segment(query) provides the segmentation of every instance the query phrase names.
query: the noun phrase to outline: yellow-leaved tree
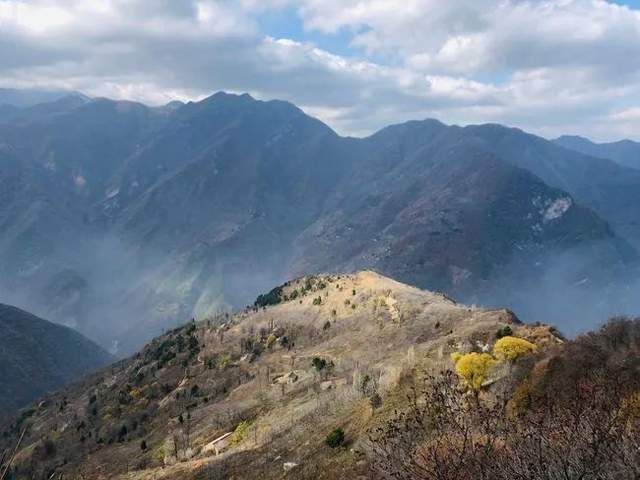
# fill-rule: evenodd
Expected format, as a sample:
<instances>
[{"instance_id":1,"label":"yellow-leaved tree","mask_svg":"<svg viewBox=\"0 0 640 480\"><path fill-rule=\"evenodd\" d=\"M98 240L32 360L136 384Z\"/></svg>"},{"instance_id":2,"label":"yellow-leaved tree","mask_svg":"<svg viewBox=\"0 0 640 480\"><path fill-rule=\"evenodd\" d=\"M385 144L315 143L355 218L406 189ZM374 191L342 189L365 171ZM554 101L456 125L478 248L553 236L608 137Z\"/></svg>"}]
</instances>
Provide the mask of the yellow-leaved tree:
<instances>
[{"instance_id":1,"label":"yellow-leaved tree","mask_svg":"<svg viewBox=\"0 0 640 480\"><path fill-rule=\"evenodd\" d=\"M479 353L473 352L462 355L452 355L452 359L455 363L455 368L456 374L464 380L468 387L474 390L479 390L484 382L486 381L491 368L496 362L491 355L484 353Z\"/></svg>"},{"instance_id":2,"label":"yellow-leaved tree","mask_svg":"<svg viewBox=\"0 0 640 480\"><path fill-rule=\"evenodd\" d=\"M524 339L511 336L507 336L498 340L494 345L493 352L495 357L501 360L506 360L512 362L516 360L520 357L534 352L537 348L536 345Z\"/></svg>"}]
</instances>

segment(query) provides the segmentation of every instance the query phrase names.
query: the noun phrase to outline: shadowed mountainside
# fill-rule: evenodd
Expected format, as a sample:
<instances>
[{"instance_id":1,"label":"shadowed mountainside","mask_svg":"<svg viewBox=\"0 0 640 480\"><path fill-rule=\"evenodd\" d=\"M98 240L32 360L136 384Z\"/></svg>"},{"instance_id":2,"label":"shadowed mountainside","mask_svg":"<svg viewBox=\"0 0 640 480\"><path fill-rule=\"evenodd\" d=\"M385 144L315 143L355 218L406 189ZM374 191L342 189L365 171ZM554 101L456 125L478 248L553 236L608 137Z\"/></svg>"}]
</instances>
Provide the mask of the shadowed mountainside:
<instances>
[{"instance_id":1,"label":"shadowed mountainside","mask_svg":"<svg viewBox=\"0 0 640 480\"><path fill-rule=\"evenodd\" d=\"M49 392L59 389L70 382L113 361L112 357L98 346L72 329L51 323L14 307L0 304L0 417L7 415L14 410Z\"/></svg>"}]
</instances>

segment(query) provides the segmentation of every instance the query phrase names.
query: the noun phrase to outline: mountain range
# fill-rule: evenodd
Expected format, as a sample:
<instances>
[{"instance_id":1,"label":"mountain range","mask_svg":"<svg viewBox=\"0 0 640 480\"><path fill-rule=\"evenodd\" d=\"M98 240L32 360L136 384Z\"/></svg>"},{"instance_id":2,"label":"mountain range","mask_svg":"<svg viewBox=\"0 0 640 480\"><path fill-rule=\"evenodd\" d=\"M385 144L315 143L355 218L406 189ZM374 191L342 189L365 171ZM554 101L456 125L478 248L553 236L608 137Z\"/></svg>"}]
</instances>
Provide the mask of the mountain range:
<instances>
[{"instance_id":1,"label":"mountain range","mask_svg":"<svg viewBox=\"0 0 640 480\"><path fill-rule=\"evenodd\" d=\"M608 159L612 160L622 165L637 169L640 168L640 143L626 139L621 141L602 143L596 143L586 138L578 136L565 136L552 140L557 144L565 147L591 156Z\"/></svg>"},{"instance_id":2,"label":"mountain range","mask_svg":"<svg viewBox=\"0 0 640 480\"><path fill-rule=\"evenodd\" d=\"M553 321L572 334L611 314L609 302L594 299L594 291L603 292L619 309L634 308L637 254L640 242L640 171L612 160L582 153L517 129L492 124L458 127L427 119L391 126L365 138L343 137L290 103L221 93L200 101L149 107L138 103L71 95L49 103L0 110L0 297L76 329L117 353L132 352L152 336L191 317L201 318L249 303L258 293L293 276L327 271L340 272L369 268L421 287L444 291L465 300L518 307L525 319Z\"/></svg>"}]
</instances>

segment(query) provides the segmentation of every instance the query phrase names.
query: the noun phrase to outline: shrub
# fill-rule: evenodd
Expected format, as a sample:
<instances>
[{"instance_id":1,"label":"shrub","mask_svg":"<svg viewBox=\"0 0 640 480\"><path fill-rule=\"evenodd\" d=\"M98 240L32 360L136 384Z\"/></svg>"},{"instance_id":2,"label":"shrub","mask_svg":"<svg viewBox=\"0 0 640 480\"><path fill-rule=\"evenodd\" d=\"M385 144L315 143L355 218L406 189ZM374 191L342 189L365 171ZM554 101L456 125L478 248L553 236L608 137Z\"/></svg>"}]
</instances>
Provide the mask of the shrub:
<instances>
[{"instance_id":1,"label":"shrub","mask_svg":"<svg viewBox=\"0 0 640 480\"><path fill-rule=\"evenodd\" d=\"M505 336L495 343L493 351L496 358L513 362L522 356L533 352L537 349L536 345L526 340L520 338L509 336Z\"/></svg>"},{"instance_id":2,"label":"shrub","mask_svg":"<svg viewBox=\"0 0 640 480\"><path fill-rule=\"evenodd\" d=\"M315 369L319 372L326 368L327 364L326 360L318 357L314 357L312 360L312 364Z\"/></svg>"},{"instance_id":3,"label":"shrub","mask_svg":"<svg viewBox=\"0 0 640 480\"><path fill-rule=\"evenodd\" d=\"M498 340L504 337L511 336L513 332L510 326L506 325L502 327L496 332L496 336Z\"/></svg>"},{"instance_id":4,"label":"shrub","mask_svg":"<svg viewBox=\"0 0 640 480\"><path fill-rule=\"evenodd\" d=\"M135 388L131 390L130 395L131 397L135 399L139 399L142 395L142 391L140 389L136 388Z\"/></svg>"},{"instance_id":5,"label":"shrub","mask_svg":"<svg viewBox=\"0 0 640 480\"><path fill-rule=\"evenodd\" d=\"M282 287L276 287L267 293L259 295L254 303L254 307L265 307L271 305L275 305L281 303L282 299Z\"/></svg>"},{"instance_id":6,"label":"shrub","mask_svg":"<svg viewBox=\"0 0 640 480\"><path fill-rule=\"evenodd\" d=\"M465 381L468 387L474 390L479 390L488 377L489 372L495 361L492 356L486 353L480 353L472 352L459 357L455 366L455 370L458 376Z\"/></svg>"},{"instance_id":7,"label":"shrub","mask_svg":"<svg viewBox=\"0 0 640 480\"><path fill-rule=\"evenodd\" d=\"M248 433L250 427L250 423L247 421L241 421L237 426L233 433L231 442L233 445L237 445L243 441L246 437Z\"/></svg>"},{"instance_id":8,"label":"shrub","mask_svg":"<svg viewBox=\"0 0 640 480\"><path fill-rule=\"evenodd\" d=\"M463 354L459 352L453 352L450 356L450 357L454 364L458 364L456 363L462 358Z\"/></svg>"},{"instance_id":9,"label":"shrub","mask_svg":"<svg viewBox=\"0 0 640 480\"><path fill-rule=\"evenodd\" d=\"M266 347L270 349L272 348L275 343L277 339L275 335L273 333L269 335L266 340Z\"/></svg>"},{"instance_id":10,"label":"shrub","mask_svg":"<svg viewBox=\"0 0 640 480\"><path fill-rule=\"evenodd\" d=\"M220 369L224 370L225 369L231 364L231 358L229 354L225 354L220 357L219 365Z\"/></svg>"},{"instance_id":11,"label":"shrub","mask_svg":"<svg viewBox=\"0 0 640 480\"><path fill-rule=\"evenodd\" d=\"M345 436L344 432L341 428L337 428L330 432L327 436L325 440L326 445L332 448L336 448L341 446L344 444Z\"/></svg>"}]
</instances>

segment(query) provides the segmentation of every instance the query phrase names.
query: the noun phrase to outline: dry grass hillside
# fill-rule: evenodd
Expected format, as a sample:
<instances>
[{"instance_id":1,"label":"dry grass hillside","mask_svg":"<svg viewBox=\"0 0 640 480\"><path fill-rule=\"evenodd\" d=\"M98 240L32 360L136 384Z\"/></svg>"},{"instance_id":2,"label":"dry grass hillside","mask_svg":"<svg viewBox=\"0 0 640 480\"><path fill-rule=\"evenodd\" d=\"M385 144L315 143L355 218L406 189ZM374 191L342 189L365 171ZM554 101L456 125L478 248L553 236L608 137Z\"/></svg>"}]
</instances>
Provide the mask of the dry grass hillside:
<instances>
[{"instance_id":1,"label":"dry grass hillside","mask_svg":"<svg viewBox=\"0 0 640 480\"><path fill-rule=\"evenodd\" d=\"M457 304L446 296L413 288L367 270L353 275L327 275L298 278L259 298L256 305L234 315L225 314L181 327L155 339L135 356L44 400L5 426L1 446L8 450L25 431L13 462L14 478L117 479L293 478L300 479L368 478L369 433L407 403L406 395L419 372L434 372L452 368L451 353L489 352L496 340L496 332L508 325L515 336L527 339L543 350L563 342L549 326L523 326L509 310L488 310ZM326 444L327 435L338 427L345 433L344 446L332 448ZM509 373L507 368L494 368L484 383L488 387ZM225 450L217 455L212 441L230 432Z\"/></svg>"}]
</instances>

